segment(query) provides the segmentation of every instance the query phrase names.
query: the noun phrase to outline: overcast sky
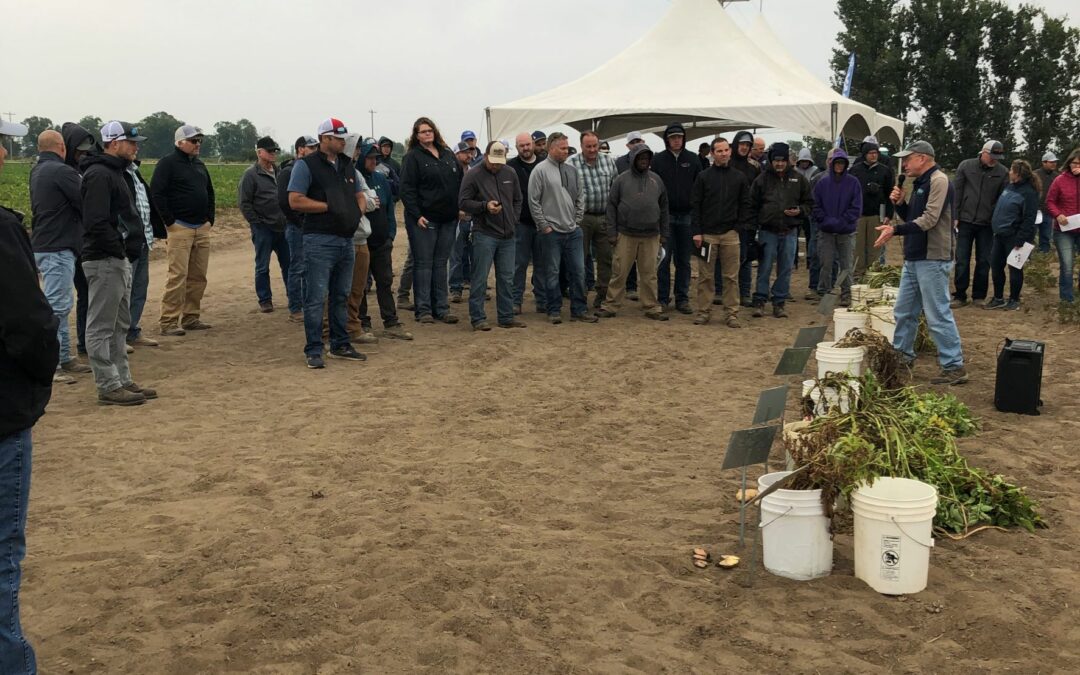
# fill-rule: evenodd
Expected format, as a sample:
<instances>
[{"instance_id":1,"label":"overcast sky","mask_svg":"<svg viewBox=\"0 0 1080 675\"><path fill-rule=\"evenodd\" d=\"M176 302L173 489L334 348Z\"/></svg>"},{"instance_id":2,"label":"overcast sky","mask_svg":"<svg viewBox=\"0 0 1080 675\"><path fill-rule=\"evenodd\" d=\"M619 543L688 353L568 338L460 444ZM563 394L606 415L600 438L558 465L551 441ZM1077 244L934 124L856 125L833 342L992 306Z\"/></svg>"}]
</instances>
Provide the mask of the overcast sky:
<instances>
[{"instance_id":1,"label":"overcast sky","mask_svg":"<svg viewBox=\"0 0 1080 675\"><path fill-rule=\"evenodd\" d=\"M401 0L383 1L333 0L54 0L3 0L4 66L0 70L0 113L12 112L16 121L31 115L43 115L58 123L90 115L134 121L160 109L209 130L215 121L247 118L284 145L302 133L313 133L320 120L332 115L344 120L353 131L371 134L370 108L376 110L374 134L404 139L417 115L432 116L449 143L465 128L484 134L484 108L536 93L590 72L642 35L666 12L672 0ZM787 47L814 75L828 81L828 61L839 26L834 0L764 0L764 16L779 36L790 37ZM728 7L743 25L758 11L758 0ZM1035 1L1056 15L1064 15L1078 0ZM723 40L687 25L687 40Z\"/></svg>"}]
</instances>

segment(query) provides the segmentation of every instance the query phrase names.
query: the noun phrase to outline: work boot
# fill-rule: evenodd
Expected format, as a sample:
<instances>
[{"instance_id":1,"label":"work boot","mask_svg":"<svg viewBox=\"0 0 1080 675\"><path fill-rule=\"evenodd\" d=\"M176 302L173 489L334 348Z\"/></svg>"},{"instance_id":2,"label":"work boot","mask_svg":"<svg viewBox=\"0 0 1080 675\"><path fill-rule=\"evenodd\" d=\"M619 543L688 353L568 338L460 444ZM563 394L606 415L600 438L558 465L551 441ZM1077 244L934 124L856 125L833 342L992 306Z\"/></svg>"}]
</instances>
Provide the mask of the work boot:
<instances>
[{"instance_id":1,"label":"work boot","mask_svg":"<svg viewBox=\"0 0 1080 675\"><path fill-rule=\"evenodd\" d=\"M742 296L740 299L740 306L750 308L754 306L751 296Z\"/></svg>"},{"instance_id":2,"label":"work boot","mask_svg":"<svg viewBox=\"0 0 1080 675\"><path fill-rule=\"evenodd\" d=\"M142 394L144 398L148 400L155 399L158 397L156 390L151 388L141 387L135 383L131 382L123 387L127 391L135 393Z\"/></svg>"},{"instance_id":3,"label":"work boot","mask_svg":"<svg viewBox=\"0 0 1080 675\"><path fill-rule=\"evenodd\" d=\"M486 332L491 330L490 324L486 320L482 320L476 322L472 324L472 329L475 331L482 331Z\"/></svg>"},{"instance_id":4,"label":"work boot","mask_svg":"<svg viewBox=\"0 0 1080 675\"><path fill-rule=\"evenodd\" d=\"M274 311L274 307L272 301L259 302L259 309L261 313L270 313Z\"/></svg>"},{"instance_id":5,"label":"work boot","mask_svg":"<svg viewBox=\"0 0 1080 675\"><path fill-rule=\"evenodd\" d=\"M450 295L450 303L462 303L462 291L453 291Z\"/></svg>"},{"instance_id":6,"label":"work boot","mask_svg":"<svg viewBox=\"0 0 1080 675\"><path fill-rule=\"evenodd\" d=\"M409 341L413 339L413 335L409 332L405 330L402 324L399 323L394 325L386 327L383 332L383 336L389 338Z\"/></svg>"},{"instance_id":7,"label":"work boot","mask_svg":"<svg viewBox=\"0 0 1080 675\"><path fill-rule=\"evenodd\" d=\"M725 325L730 328L742 328L741 324L738 319L736 315L729 315L725 321Z\"/></svg>"},{"instance_id":8,"label":"work boot","mask_svg":"<svg viewBox=\"0 0 1080 675\"><path fill-rule=\"evenodd\" d=\"M692 321L696 325L705 325L709 323L710 319L710 314L700 314Z\"/></svg>"},{"instance_id":9,"label":"work boot","mask_svg":"<svg viewBox=\"0 0 1080 675\"><path fill-rule=\"evenodd\" d=\"M370 329L371 328L366 328L356 335L356 337L350 339L360 344L378 344L378 339Z\"/></svg>"},{"instance_id":10,"label":"work boot","mask_svg":"<svg viewBox=\"0 0 1080 675\"><path fill-rule=\"evenodd\" d=\"M207 330L213 327L211 325L203 322L197 318L196 318L183 322L181 327L185 330Z\"/></svg>"},{"instance_id":11,"label":"work boot","mask_svg":"<svg viewBox=\"0 0 1080 675\"><path fill-rule=\"evenodd\" d=\"M304 315L302 311L296 312L291 312L288 320L292 323L301 324L304 322Z\"/></svg>"},{"instance_id":12,"label":"work boot","mask_svg":"<svg viewBox=\"0 0 1080 675\"><path fill-rule=\"evenodd\" d=\"M613 318L616 316L616 312L601 306L596 310L596 316L603 318Z\"/></svg>"},{"instance_id":13,"label":"work boot","mask_svg":"<svg viewBox=\"0 0 1080 675\"><path fill-rule=\"evenodd\" d=\"M685 302L676 304L676 309L679 313L688 315L693 314L693 310L688 302Z\"/></svg>"},{"instance_id":14,"label":"work boot","mask_svg":"<svg viewBox=\"0 0 1080 675\"><path fill-rule=\"evenodd\" d=\"M943 369L939 375L931 379L931 384L938 384L957 385L966 383L968 380L968 375L962 366L957 368L947 369Z\"/></svg>"},{"instance_id":15,"label":"work boot","mask_svg":"<svg viewBox=\"0 0 1080 675\"><path fill-rule=\"evenodd\" d=\"M155 347L159 346L159 342L144 336L140 334L138 337L133 340L128 341L128 344L134 346Z\"/></svg>"},{"instance_id":16,"label":"work boot","mask_svg":"<svg viewBox=\"0 0 1080 675\"><path fill-rule=\"evenodd\" d=\"M752 305L753 309L752 313L752 317L756 318L760 318L764 316L764 302L757 302L755 301Z\"/></svg>"},{"instance_id":17,"label":"work boot","mask_svg":"<svg viewBox=\"0 0 1080 675\"><path fill-rule=\"evenodd\" d=\"M527 324L515 319L505 323L499 323L498 326L505 329L516 328L525 328Z\"/></svg>"},{"instance_id":18,"label":"work boot","mask_svg":"<svg viewBox=\"0 0 1080 675\"><path fill-rule=\"evenodd\" d=\"M639 301L639 295L637 291L627 291L627 299L631 301Z\"/></svg>"},{"instance_id":19,"label":"work boot","mask_svg":"<svg viewBox=\"0 0 1080 675\"><path fill-rule=\"evenodd\" d=\"M67 373L88 373L92 372L92 368L85 364L81 363L74 359L72 359L59 365L60 369Z\"/></svg>"},{"instance_id":20,"label":"work boot","mask_svg":"<svg viewBox=\"0 0 1080 675\"><path fill-rule=\"evenodd\" d=\"M785 310L783 303L773 304L773 311L772 311L774 318L787 318L788 316Z\"/></svg>"},{"instance_id":21,"label":"work boot","mask_svg":"<svg viewBox=\"0 0 1080 675\"><path fill-rule=\"evenodd\" d=\"M645 317L651 320L662 321L669 321L669 316L661 312L645 312Z\"/></svg>"},{"instance_id":22,"label":"work boot","mask_svg":"<svg viewBox=\"0 0 1080 675\"><path fill-rule=\"evenodd\" d=\"M721 295L719 294L714 294L714 296L712 300L712 304L718 306L723 304L723 300Z\"/></svg>"},{"instance_id":23,"label":"work boot","mask_svg":"<svg viewBox=\"0 0 1080 675\"><path fill-rule=\"evenodd\" d=\"M98 399L99 405L112 405L127 406L140 405L146 402L146 397L141 393L131 391L123 387L119 387L111 391L104 393L98 393Z\"/></svg>"}]
</instances>

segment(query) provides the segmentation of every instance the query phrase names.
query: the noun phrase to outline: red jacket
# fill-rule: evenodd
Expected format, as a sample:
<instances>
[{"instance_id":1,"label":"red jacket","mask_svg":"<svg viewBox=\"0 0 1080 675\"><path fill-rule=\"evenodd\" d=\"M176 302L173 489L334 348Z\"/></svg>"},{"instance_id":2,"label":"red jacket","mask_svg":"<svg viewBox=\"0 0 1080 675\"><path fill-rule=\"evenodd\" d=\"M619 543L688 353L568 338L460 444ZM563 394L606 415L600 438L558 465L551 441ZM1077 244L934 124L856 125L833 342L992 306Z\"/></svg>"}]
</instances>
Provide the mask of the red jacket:
<instances>
[{"instance_id":1,"label":"red jacket","mask_svg":"<svg viewBox=\"0 0 1080 675\"><path fill-rule=\"evenodd\" d=\"M1054 221L1054 230L1061 230L1057 219L1059 215L1072 216L1080 213L1080 176L1073 175L1067 166L1065 171L1056 178L1050 186L1046 201L1046 207Z\"/></svg>"}]
</instances>

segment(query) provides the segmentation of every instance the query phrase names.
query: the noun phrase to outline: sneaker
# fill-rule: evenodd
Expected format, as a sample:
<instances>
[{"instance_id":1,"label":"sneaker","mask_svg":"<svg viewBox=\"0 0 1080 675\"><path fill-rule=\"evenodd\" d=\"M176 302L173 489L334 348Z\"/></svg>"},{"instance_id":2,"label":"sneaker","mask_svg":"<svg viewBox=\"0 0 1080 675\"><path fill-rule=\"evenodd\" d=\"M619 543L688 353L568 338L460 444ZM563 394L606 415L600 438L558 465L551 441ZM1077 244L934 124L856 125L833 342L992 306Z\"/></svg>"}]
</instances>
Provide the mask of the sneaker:
<instances>
[{"instance_id":1,"label":"sneaker","mask_svg":"<svg viewBox=\"0 0 1080 675\"><path fill-rule=\"evenodd\" d=\"M123 387L127 391L139 394L142 394L145 399L149 400L159 398L155 389L142 387L133 382Z\"/></svg>"},{"instance_id":2,"label":"sneaker","mask_svg":"<svg viewBox=\"0 0 1080 675\"><path fill-rule=\"evenodd\" d=\"M679 313L688 315L693 314L693 310L687 301L682 303L676 303L676 309Z\"/></svg>"},{"instance_id":3,"label":"sneaker","mask_svg":"<svg viewBox=\"0 0 1080 675\"><path fill-rule=\"evenodd\" d=\"M756 318L760 318L764 316L764 304L755 302L752 306L753 308L752 317Z\"/></svg>"},{"instance_id":4,"label":"sneaker","mask_svg":"<svg viewBox=\"0 0 1080 675\"><path fill-rule=\"evenodd\" d=\"M939 375L931 379L931 384L937 384L958 385L968 382L968 375L963 367L945 370L943 369Z\"/></svg>"},{"instance_id":5,"label":"sneaker","mask_svg":"<svg viewBox=\"0 0 1080 675\"><path fill-rule=\"evenodd\" d=\"M788 316L785 310L784 304L774 304L772 313L773 313L774 318L787 318Z\"/></svg>"},{"instance_id":6,"label":"sneaker","mask_svg":"<svg viewBox=\"0 0 1080 675\"><path fill-rule=\"evenodd\" d=\"M437 319L440 321L447 324L456 324L459 322L459 318L455 315L449 313Z\"/></svg>"},{"instance_id":7,"label":"sneaker","mask_svg":"<svg viewBox=\"0 0 1080 675\"><path fill-rule=\"evenodd\" d=\"M491 326L486 320L483 320L472 323L472 329L475 331L491 331Z\"/></svg>"},{"instance_id":8,"label":"sneaker","mask_svg":"<svg viewBox=\"0 0 1080 675\"><path fill-rule=\"evenodd\" d=\"M93 371L90 366L79 362L73 359L60 364L59 369L68 373L89 373Z\"/></svg>"},{"instance_id":9,"label":"sneaker","mask_svg":"<svg viewBox=\"0 0 1080 675\"><path fill-rule=\"evenodd\" d=\"M949 305L951 309L958 309L970 305L971 303L968 299L964 298L956 298L951 301Z\"/></svg>"},{"instance_id":10,"label":"sneaker","mask_svg":"<svg viewBox=\"0 0 1080 675\"><path fill-rule=\"evenodd\" d=\"M112 391L98 394L98 401L99 405L114 405L127 406L140 405L146 402L146 398L143 394L131 391L122 387L118 387Z\"/></svg>"},{"instance_id":11,"label":"sneaker","mask_svg":"<svg viewBox=\"0 0 1080 675\"><path fill-rule=\"evenodd\" d=\"M352 339L359 344L378 344L378 338L370 329L366 329L353 338Z\"/></svg>"},{"instance_id":12,"label":"sneaker","mask_svg":"<svg viewBox=\"0 0 1080 675\"><path fill-rule=\"evenodd\" d=\"M332 349L329 353L329 357L355 361L366 361L366 357L364 354L357 351L350 345L347 345L336 349Z\"/></svg>"},{"instance_id":13,"label":"sneaker","mask_svg":"<svg viewBox=\"0 0 1080 675\"><path fill-rule=\"evenodd\" d=\"M513 311L514 315L521 315L522 313L522 307L519 303L514 305L514 309Z\"/></svg>"},{"instance_id":14,"label":"sneaker","mask_svg":"<svg viewBox=\"0 0 1080 675\"><path fill-rule=\"evenodd\" d=\"M304 321L304 315L302 311L296 312L291 312L289 318L289 322L298 324L302 324Z\"/></svg>"},{"instance_id":15,"label":"sneaker","mask_svg":"<svg viewBox=\"0 0 1080 675\"><path fill-rule=\"evenodd\" d=\"M185 330L207 330L212 328L212 325L203 322L196 318L182 323L182 328Z\"/></svg>"},{"instance_id":16,"label":"sneaker","mask_svg":"<svg viewBox=\"0 0 1080 675\"><path fill-rule=\"evenodd\" d=\"M418 323L425 324L433 324L436 320L429 314L423 314L417 318Z\"/></svg>"},{"instance_id":17,"label":"sneaker","mask_svg":"<svg viewBox=\"0 0 1080 675\"><path fill-rule=\"evenodd\" d=\"M988 310L992 310L1002 308L1006 305L1004 299L997 298L993 298L985 303L981 308Z\"/></svg>"},{"instance_id":18,"label":"sneaker","mask_svg":"<svg viewBox=\"0 0 1080 675\"><path fill-rule=\"evenodd\" d=\"M553 315L549 315L549 322L554 325L557 325L562 323L561 315L555 314L551 314Z\"/></svg>"},{"instance_id":19,"label":"sneaker","mask_svg":"<svg viewBox=\"0 0 1080 675\"><path fill-rule=\"evenodd\" d=\"M146 337L140 334L139 336L133 340L128 341L128 344L134 346L155 347L159 346L159 342L155 340Z\"/></svg>"},{"instance_id":20,"label":"sneaker","mask_svg":"<svg viewBox=\"0 0 1080 675\"><path fill-rule=\"evenodd\" d=\"M54 372L52 380L54 384L73 384L77 381L76 378L66 374L59 369Z\"/></svg>"},{"instance_id":21,"label":"sneaker","mask_svg":"<svg viewBox=\"0 0 1080 675\"><path fill-rule=\"evenodd\" d=\"M645 317L651 320L662 321L669 321L669 316L661 312L645 312Z\"/></svg>"},{"instance_id":22,"label":"sneaker","mask_svg":"<svg viewBox=\"0 0 1080 675\"><path fill-rule=\"evenodd\" d=\"M1020 301L1011 300L1006 302L1002 308L1003 310L1008 311L1015 311L1020 309Z\"/></svg>"},{"instance_id":23,"label":"sneaker","mask_svg":"<svg viewBox=\"0 0 1080 675\"><path fill-rule=\"evenodd\" d=\"M324 360L320 354L316 354L314 355L306 355L306 362L308 369L321 369L325 367Z\"/></svg>"},{"instance_id":24,"label":"sneaker","mask_svg":"<svg viewBox=\"0 0 1080 675\"><path fill-rule=\"evenodd\" d=\"M405 330L402 324L399 323L385 328L382 333L385 338L405 340L407 341L413 340L413 335Z\"/></svg>"},{"instance_id":25,"label":"sneaker","mask_svg":"<svg viewBox=\"0 0 1080 675\"><path fill-rule=\"evenodd\" d=\"M166 327L161 327L160 332L161 336L182 336L186 335L186 331L178 326L174 325Z\"/></svg>"},{"instance_id":26,"label":"sneaker","mask_svg":"<svg viewBox=\"0 0 1080 675\"><path fill-rule=\"evenodd\" d=\"M450 295L450 303L462 303L462 291L453 291Z\"/></svg>"},{"instance_id":27,"label":"sneaker","mask_svg":"<svg viewBox=\"0 0 1080 675\"><path fill-rule=\"evenodd\" d=\"M272 301L268 301L264 302L259 302L259 309L261 313L270 313L274 311L274 307Z\"/></svg>"},{"instance_id":28,"label":"sneaker","mask_svg":"<svg viewBox=\"0 0 1080 675\"><path fill-rule=\"evenodd\" d=\"M628 291L626 296L628 300L633 301L639 301L639 294L635 291Z\"/></svg>"},{"instance_id":29,"label":"sneaker","mask_svg":"<svg viewBox=\"0 0 1080 675\"><path fill-rule=\"evenodd\" d=\"M516 328L525 328L526 324L520 321L515 319L510 321L506 323L499 323L498 326L505 329Z\"/></svg>"},{"instance_id":30,"label":"sneaker","mask_svg":"<svg viewBox=\"0 0 1080 675\"><path fill-rule=\"evenodd\" d=\"M597 310L595 314L600 318L613 318L616 316L616 312L601 306Z\"/></svg>"},{"instance_id":31,"label":"sneaker","mask_svg":"<svg viewBox=\"0 0 1080 675\"><path fill-rule=\"evenodd\" d=\"M721 295L717 294L715 294L712 300L712 304L718 306L723 304L723 300Z\"/></svg>"},{"instance_id":32,"label":"sneaker","mask_svg":"<svg viewBox=\"0 0 1080 675\"><path fill-rule=\"evenodd\" d=\"M578 315L572 315L571 318L572 321L588 323L598 323L598 317L593 314L580 314Z\"/></svg>"},{"instance_id":33,"label":"sneaker","mask_svg":"<svg viewBox=\"0 0 1080 675\"><path fill-rule=\"evenodd\" d=\"M729 315L725 320L725 324L727 327L737 329L742 327L742 326L737 317L733 315Z\"/></svg>"},{"instance_id":34,"label":"sneaker","mask_svg":"<svg viewBox=\"0 0 1080 675\"><path fill-rule=\"evenodd\" d=\"M711 318L709 314L699 314L693 321L694 325L705 325L709 323Z\"/></svg>"}]
</instances>

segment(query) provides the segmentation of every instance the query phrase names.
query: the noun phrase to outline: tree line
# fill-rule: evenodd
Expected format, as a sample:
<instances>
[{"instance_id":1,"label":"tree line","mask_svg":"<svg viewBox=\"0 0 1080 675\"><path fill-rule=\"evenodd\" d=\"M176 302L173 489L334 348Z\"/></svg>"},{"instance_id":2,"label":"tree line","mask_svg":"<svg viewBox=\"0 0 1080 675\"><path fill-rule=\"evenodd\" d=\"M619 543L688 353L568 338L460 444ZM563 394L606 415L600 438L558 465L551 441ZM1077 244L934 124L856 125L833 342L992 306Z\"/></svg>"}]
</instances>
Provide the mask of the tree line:
<instances>
[{"instance_id":1,"label":"tree line","mask_svg":"<svg viewBox=\"0 0 1080 675\"><path fill-rule=\"evenodd\" d=\"M905 139L923 138L935 147L939 164L953 168L964 158L974 156L986 139L1001 140L1009 156L1038 161L1047 149L1061 155L1080 145L1080 30L1068 25L1066 17L1049 16L1042 8L1025 4L1013 9L1000 0L838 0L837 14L843 25L831 61L836 89L842 86L852 51L857 60L850 97L906 122Z\"/></svg>"},{"instance_id":2,"label":"tree line","mask_svg":"<svg viewBox=\"0 0 1080 675\"><path fill-rule=\"evenodd\" d=\"M259 135L253 123L245 118L234 122L220 121L214 124L213 129L205 129L206 135L201 153L204 158L238 161L254 161L256 157L255 147ZM162 110L133 123L147 140L140 144L140 158L159 159L173 151L175 130L185 122ZM62 123L55 124L49 117L31 116L21 122L28 127L28 135L21 139L13 139L14 156L32 157L37 155L36 138L41 132L50 129L61 130ZM85 116L76 122L99 139L104 120L96 116Z\"/></svg>"}]
</instances>

